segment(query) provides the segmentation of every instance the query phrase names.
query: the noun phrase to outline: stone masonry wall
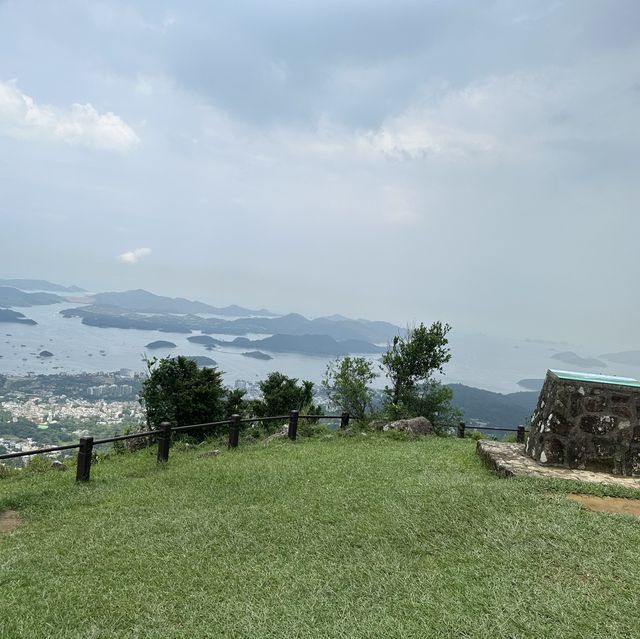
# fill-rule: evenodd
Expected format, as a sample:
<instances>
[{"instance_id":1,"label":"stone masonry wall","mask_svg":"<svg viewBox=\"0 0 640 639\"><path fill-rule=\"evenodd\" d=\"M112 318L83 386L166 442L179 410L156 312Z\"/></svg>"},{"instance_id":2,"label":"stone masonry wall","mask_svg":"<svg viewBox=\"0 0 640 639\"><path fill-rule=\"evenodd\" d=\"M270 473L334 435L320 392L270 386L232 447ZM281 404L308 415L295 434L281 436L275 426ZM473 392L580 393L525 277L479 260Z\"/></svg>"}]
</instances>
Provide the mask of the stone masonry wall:
<instances>
[{"instance_id":1,"label":"stone masonry wall","mask_svg":"<svg viewBox=\"0 0 640 639\"><path fill-rule=\"evenodd\" d=\"M542 463L567 467L608 472L616 474L640 476L640 389L613 384L564 380L548 373L532 418L526 451L532 458Z\"/></svg>"}]
</instances>

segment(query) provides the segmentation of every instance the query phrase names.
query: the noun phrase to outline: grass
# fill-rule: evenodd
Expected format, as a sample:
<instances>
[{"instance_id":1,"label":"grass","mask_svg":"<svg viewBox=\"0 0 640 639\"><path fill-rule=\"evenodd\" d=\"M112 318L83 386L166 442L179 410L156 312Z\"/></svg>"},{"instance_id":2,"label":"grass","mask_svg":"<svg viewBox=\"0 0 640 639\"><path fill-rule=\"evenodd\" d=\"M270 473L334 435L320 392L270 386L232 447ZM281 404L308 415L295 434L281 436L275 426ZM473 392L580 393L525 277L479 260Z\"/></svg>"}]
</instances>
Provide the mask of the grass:
<instances>
[{"instance_id":1,"label":"grass","mask_svg":"<svg viewBox=\"0 0 640 639\"><path fill-rule=\"evenodd\" d=\"M640 622L638 578L640 571L640 522L628 516L591 513L562 497L568 489L594 492L593 487L531 480L497 479L479 464L472 441L434 437L411 441L371 435L248 446L208 458L196 451L174 451L166 468L156 467L153 450L115 457L93 466L91 483L76 485L72 473L50 472L0 480L0 510L18 510L24 523L12 534L0 535L0 638L122 638L279 637L411 638L638 637ZM595 489L599 493L620 494L620 490Z\"/></svg>"}]
</instances>

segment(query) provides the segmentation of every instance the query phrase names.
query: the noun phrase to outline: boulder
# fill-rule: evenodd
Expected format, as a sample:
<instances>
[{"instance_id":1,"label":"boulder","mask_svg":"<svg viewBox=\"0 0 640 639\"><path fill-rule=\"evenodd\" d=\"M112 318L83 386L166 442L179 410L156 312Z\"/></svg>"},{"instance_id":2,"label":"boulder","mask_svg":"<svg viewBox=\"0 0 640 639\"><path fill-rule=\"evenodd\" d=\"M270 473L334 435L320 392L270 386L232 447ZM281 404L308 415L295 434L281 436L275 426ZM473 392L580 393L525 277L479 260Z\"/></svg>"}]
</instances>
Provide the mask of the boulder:
<instances>
[{"instance_id":1,"label":"boulder","mask_svg":"<svg viewBox=\"0 0 640 639\"><path fill-rule=\"evenodd\" d=\"M417 435L425 435L433 433L433 425L426 417L416 417L409 419L405 419L387 423L382 427L382 431L395 430Z\"/></svg>"}]
</instances>

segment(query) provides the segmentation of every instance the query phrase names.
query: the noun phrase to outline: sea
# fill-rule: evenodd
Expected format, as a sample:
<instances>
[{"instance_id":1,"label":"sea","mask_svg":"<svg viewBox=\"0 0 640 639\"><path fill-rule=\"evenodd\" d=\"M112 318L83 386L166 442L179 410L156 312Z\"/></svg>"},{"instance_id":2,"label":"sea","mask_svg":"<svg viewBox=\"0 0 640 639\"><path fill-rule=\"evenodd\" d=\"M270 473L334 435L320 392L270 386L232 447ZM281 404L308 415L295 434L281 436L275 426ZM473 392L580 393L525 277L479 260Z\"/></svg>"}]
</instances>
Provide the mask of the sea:
<instances>
[{"instance_id":1,"label":"sea","mask_svg":"<svg viewBox=\"0 0 640 639\"><path fill-rule=\"evenodd\" d=\"M236 380L259 381L274 371L320 383L328 365L334 358L299 354L269 353L274 359L265 361L242 356L246 348L220 347L207 351L203 345L189 343L185 334L133 329L103 328L83 325L79 318L64 318L59 311L78 305L70 303L18 309L37 322L36 326L0 323L0 373L23 376L31 374L114 371L125 368L135 371L145 371L145 358L175 355L203 355L215 360L227 384L233 386ZM451 331L450 338L452 359L445 367L442 379L445 383L459 383L500 393L508 393L525 390L518 382L522 378L542 379L548 368L586 371L554 359L553 355L563 351L576 351L582 356L598 355L587 352L579 346L526 339L519 340L481 334L468 334ZM592 372L638 377L640 368L610 363L605 369ZM144 345L157 340L166 340L176 344L176 348L147 350ZM232 340L236 335L214 334L216 338ZM377 367L381 355L367 356ZM54 356L45 358L38 356L44 349ZM262 334L248 334L249 339L268 337ZM381 376L375 385L383 387L386 380Z\"/></svg>"}]
</instances>

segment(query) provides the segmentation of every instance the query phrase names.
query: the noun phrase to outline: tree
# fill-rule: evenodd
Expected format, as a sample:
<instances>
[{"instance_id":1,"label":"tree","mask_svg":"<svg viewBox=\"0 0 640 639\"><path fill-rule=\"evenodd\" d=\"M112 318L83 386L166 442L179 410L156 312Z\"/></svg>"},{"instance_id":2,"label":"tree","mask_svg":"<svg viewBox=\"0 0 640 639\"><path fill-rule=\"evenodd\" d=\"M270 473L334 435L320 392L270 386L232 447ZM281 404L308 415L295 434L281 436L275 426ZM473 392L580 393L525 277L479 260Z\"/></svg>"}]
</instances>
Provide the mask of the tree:
<instances>
[{"instance_id":1,"label":"tree","mask_svg":"<svg viewBox=\"0 0 640 639\"><path fill-rule=\"evenodd\" d=\"M320 414L319 408L312 404L314 383L304 380L299 384L297 378L291 378L279 372L274 372L258 384L264 398L253 403L253 411L257 417L268 417L288 414L292 410L299 410L307 406L312 414Z\"/></svg>"},{"instance_id":2,"label":"tree","mask_svg":"<svg viewBox=\"0 0 640 639\"><path fill-rule=\"evenodd\" d=\"M382 360L383 367L391 383L386 389L387 399L392 405L397 406L411 398L415 391L416 385L420 383L427 383L435 371L442 372L443 365L451 359L446 336L452 327L437 321L428 328L422 323L416 327L408 328L406 337L395 336L387 352L383 355Z\"/></svg>"},{"instance_id":3,"label":"tree","mask_svg":"<svg viewBox=\"0 0 640 639\"><path fill-rule=\"evenodd\" d=\"M243 398L235 391L230 391L222 385L222 373L214 368L201 368L192 360L183 356L147 360L148 378L143 382L138 401L146 408L148 426L152 429L157 428L161 422L166 421L179 426L226 420L230 415L229 410L238 410L239 401ZM190 434L200 438L208 433L202 429L196 429Z\"/></svg>"},{"instance_id":4,"label":"tree","mask_svg":"<svg viewBox=\"0 0 640 639\"><path fill-rule=\"evenodd\" d=\"M331 401L358 420L364 419L371 408L373 393L369 386L377 376L370 361L362 357L348 357L338 358L327 366L323 384Z\"/></svg>"}]
</instances>

